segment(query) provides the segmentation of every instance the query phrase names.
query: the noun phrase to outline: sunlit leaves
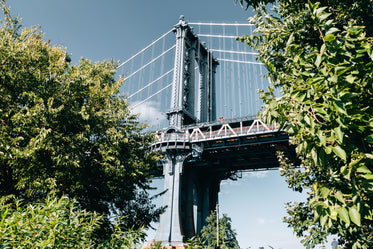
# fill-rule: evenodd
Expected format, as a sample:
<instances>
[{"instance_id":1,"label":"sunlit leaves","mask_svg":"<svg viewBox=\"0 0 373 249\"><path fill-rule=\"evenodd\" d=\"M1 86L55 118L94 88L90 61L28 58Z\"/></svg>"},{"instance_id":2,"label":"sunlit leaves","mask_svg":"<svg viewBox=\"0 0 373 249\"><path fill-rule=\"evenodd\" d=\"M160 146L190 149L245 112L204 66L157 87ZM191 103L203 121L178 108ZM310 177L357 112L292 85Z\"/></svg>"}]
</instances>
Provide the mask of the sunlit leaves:
<instances>
[{"instance_id":1,"label":"sunlit leaves","mask_svg":"<svg viewBox=\"0 0 373 249\"><path fill-rule=\"evenodd\" d=\"M317 2L296 0L296 1L279 1L273 12L267 12L266 7L261 6L256 9L257 15L249 20L257 26L256 35L241 38L259 51L259 59L266 64L268 71L268 78L273 87L281 87L281 96L275 96L273 90L260 92L265 103L263 117L267 122L286 123L285 131L292 135L291 142L296 145L296 151L301 161L300 169L296 169L281 155L281 172L287 179L290 188L300 191L308 188L309 200L304 204L288 210L290 215L286 220L299 236L305 236L303 241L306 246L312 247L323 241L328 234L337 234L354 248L369 248L373 246L371 231L373 217L371 212L373 205L372 180L373 159L372 155L373 143L371 136L373 132L372 122L373 110L373 70L371 18L372 14L372 1L368 6L366 1L323 1Z\"/></svg>"},{"instance_id":2,"label":"sunlit leaves","mask_svg":"<svg viewBox=\"0 0 373 249\"><path fill-rule=\"evenodd\" d=\"M350 208L349 209L349 214L350 220L354 223L359 226L361 226L361 217L360 213L355 206Z\"/></svg>"},{"instance_id":3,"label":"sunlit leaves","mask_svg":"<svg viewBox=\"0 0 373 249\"><path fill-rule=\"evenodd\" d=\"M103 217L95 213L80 210L75 200L65 197L57 198L53 194L49 194L43 202L32 204L24 205L18 200L10 196L0 198L0 243L3 248L103 248L137 248L143 237L142 231L135 231L131 229L125 232L121 228L121 223L117 222L113 228L114 231L108 239L98 244L93 235L95 231L103 221Z\"/></svg>"},{"instance_id":4,"label":"sunlit leaves","mask_svg":"<svg viewBox=\"0 0 373 249\"><path fill-rule=\"evenodd\" d=\"M344 150L339 146L334 146L336 147L332 147L332 151L339 157L343 160L346 160L346 154L345 150Z\"/></svg>"},{"instance_id":5,"label":"sunlit leaves","mask_svg":"<svg viewBox=\"0 0 373 249\"><path fill-rule=\"evenodd\" d=\"M14 248L14 245L19 248L56 248L61 247L70 248L74 247L87 248L94 243L92 236L94 230L98 227L100 218L97 214L81 211L75 206L75 202L65 197L58 199L53 196L48 196L44 202L23 206L21 202L16 200L9 202L9 198L1 198L0 203L1 222L0 231L0 244L5 248Z\"/></svg>"},{"instance_id":6,"label":"sunlit leaves","mask_svg":"<svg viewBox=\"0 0 373 249\"><path fill-rule=\"evenodd\" d=\"M338 215L341 220L345 223L345 227L348 227L350 224L350 220L347 209L345 208L340 208L338 211Z\"/></svg>"}]
</instances>

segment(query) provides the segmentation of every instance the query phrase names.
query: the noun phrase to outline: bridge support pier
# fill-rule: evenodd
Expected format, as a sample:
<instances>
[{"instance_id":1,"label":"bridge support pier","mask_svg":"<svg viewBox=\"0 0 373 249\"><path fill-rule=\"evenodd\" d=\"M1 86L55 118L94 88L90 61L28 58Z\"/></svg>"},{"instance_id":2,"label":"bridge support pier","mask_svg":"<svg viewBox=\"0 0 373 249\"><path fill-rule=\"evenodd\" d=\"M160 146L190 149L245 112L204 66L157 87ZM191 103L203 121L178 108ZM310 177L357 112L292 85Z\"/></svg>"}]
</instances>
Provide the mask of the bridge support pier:
<instances>
[{"instance_id":1,"label":"bridge support pier","mask_svg":"<svg viewBox=\"0 0 373 249\"><path fill-rule=\"evenodd\" d=\"M166 156L163 160L164 188L168 190L163 197L163 206L168 206L160 218L160 223L154 241L161 241L163 246L171 246L176 247L183 246L187 240L200 233L201 229L206 223L206 219L215 208L218 201L218 194L221 179L216 175L206 171L198 170L185 161L192 154L185 151L175 150L171 150L166 152Z\"/></svg>"},{"instance_id":2,"label":"bridge support pier","mask_svg":"<svg viewBox=\"0 0 373 249\"><path fill-rule=\"evenodd\" d=\"M206 219L210 214L211 212L215 210L216 204L218 204L218 195L220 187L220 180L217 175L213 173L207 174L201 174L201 172L195 172L195 176L199 177L196 180L197 189L195 198L197 199L197 207L196 228L195 233L199 235L204 225L206 225Z\"/></svg>"},{"instance_id":3,"label":"bridge support pier","mask_svg":"<svg viewBox=\"0 0 373 249\"><path fill-rule=\"evenodd\" d=\"M155 237L155 241L162 241L162 245L170 245L174 246L183 245L183 232L181 228L180 215L180 205L181 183L180 179L182 175L183 167L183 163L187 155L180 153L176 153L176 151L170 151L166 154L166 158L163 161L164 189L168 189L163 198L163 206L167 206L165 212L161 215L160 219L160 223Z\"/></svg>"}]
</instances>

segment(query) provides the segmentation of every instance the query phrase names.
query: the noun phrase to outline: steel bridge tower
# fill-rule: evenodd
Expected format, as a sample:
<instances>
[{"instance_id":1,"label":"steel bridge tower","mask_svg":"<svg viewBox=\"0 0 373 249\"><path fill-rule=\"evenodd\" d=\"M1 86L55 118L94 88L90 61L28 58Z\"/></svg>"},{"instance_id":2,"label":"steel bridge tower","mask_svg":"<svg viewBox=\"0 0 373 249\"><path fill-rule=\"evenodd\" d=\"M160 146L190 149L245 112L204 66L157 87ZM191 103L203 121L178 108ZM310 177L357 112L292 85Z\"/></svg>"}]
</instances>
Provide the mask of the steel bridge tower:
<instances>
[{"instance_id":1,"label":"steel bridge tower","mask_svg":"<svg viewBox=\"0 0 373 249\"><path fill-rule=\"evenodd\" d=\"M184 17L181 16L178 24L173 28L176 35L176 44L174 70L170 110L167 114L169 121L169 126L178 129L185 125L194 124L198 122L208 122L215 121L216 117L215 80L215 73L218 62L201 42L190 26L184 21ZM199 117L195 117L195 91L196 87L195 76L195 69L197 63L199 70L198 108Z\"/></svg>"},{"instance_id":2,"label":"steel bridge tower","mask_svg":"<svg viewBox=\"0 0 373 249\"><path fill-rule=\"evenodd\" d=\"M165 133L180 132L185 125L192 125L198 122L210 122L215 121L216 117L215 90L215 73L218 62L201 42L189 25L185 21L182 15L174 29L176 40L175 59L171 101L171 106L170 110L167 114L169 121L169 127ZM185 165L187 160L191 155L191 151L189 150L175 148L164 151L165 157L162 161L163 165L164 184L164 188L168 190L165 195L163 205L167 206L165 213L161 215L159 227L155 239L166 245L182 245L186 238L194 235L200 231L206 218L217 202L220 181L219 177L200 174L187 170ZM196 63L199 69L198 100L197 110L195 110L195 93L197 86L195 79L195 71ZM194 206L198 211L198 223L194 224L193 213ZM199 117L195 117L195 113L199 113Z\"/></svg>"},{"instance_id":3,"label":"steel bridge tower","mask_svg":"<svg viewBox=\"0 0 373 249\"><path fill-rule=\"evenodd\" d=\"M227 121L223 120L216 120L215 75L218 62L181 16L179 21L173 30L176 35L176 42L175 59L170 110L167 114L169 121L169 127L163 130L159 135L159 141L152 145L152 149L161 152L164 156L161 161L163 168L165 194L163 198L163 206L168 206L160 218L160 223L154 239L162 242L162 246L179 247L183 248L186 241L199 233L206 222L206 218L216 207L221 180L235 177L240 170L255 169L265 169L278 167L276 151L280 150L293 154L289 147L288 136L277 128L270 128L256 119L244 119ZM194 74L198 66L199 77ZM197 83L195 78L200 78Z\"/></svg>"}]
</instances>

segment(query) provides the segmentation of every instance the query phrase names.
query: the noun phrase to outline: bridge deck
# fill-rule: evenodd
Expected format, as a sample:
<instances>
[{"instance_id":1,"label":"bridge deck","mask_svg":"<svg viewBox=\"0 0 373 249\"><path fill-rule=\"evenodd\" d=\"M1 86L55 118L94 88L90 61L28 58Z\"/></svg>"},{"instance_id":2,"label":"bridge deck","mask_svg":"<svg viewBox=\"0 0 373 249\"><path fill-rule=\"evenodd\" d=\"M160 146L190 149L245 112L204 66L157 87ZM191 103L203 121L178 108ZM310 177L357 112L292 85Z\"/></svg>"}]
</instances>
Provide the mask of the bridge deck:
<instances>
[{"instance_id":1,"label":"bridge deck","mask_svg":"<svg viewBox=\"0 0 373 249\"><path fill-rule=\"evenodd\" d=\"M274 133L280 131L278 125L273 125L269 126L265 124L259 119L253 120L242 120L238 122L236 121L233 122L225 121L209 123L203 123L198 125L190 126L185 126L183 130L177 131L173 129L169 129L162 132L158 134L158 141L152 146L158 147L161 143L174 142L188 142L195 143L193 142L211 141L222 138L236 138L242 136L247 137L245 136L261 135Z\"/></svg>"},{"instance_id":2,"label":"bridge deck","mask_svg":"<svg viewBox=\"0 0 373 249\"><path fill-rule=\"evenodd\" d=\"M284 151L290 159L295 159L295 153L294 148L290 148L288 135L279 129L278 125L268 126L258 119L243 119L239 120L221 120L220 122L206 123L193 126L187 126L181 131L170 129L164 131L158 135L158 140L152 146L152 151L158 151L165 152L169 150L175 150L191 151L193 156L189 160L190 167L199 167L210 168L209 170L219 171L232 170L230 171L245 170L259 170L275 168L279 166L276 154L276 151Z\"/></svg>"}]
</instances>

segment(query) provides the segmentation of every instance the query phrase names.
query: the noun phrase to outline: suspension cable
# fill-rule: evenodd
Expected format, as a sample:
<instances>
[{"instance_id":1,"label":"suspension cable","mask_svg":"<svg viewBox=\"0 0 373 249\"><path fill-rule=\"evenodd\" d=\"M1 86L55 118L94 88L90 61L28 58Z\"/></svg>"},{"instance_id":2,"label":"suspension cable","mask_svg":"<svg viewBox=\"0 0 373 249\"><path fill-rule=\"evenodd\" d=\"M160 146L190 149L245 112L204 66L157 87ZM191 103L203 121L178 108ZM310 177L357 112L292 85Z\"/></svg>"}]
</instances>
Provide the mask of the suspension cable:
<instances>
[{"instance_id":1,"label":"suspension cable","mask_svg":"<svg viewBox=\"0 0 373 249\"><path fill-rule=\"evenodd\" d=\"M260 53L256 52L249 52L237 51L229 50L213 49L209 49L209 50L214 52L229 53L243 54L250 55L257 55Z\"/></svg>"},{"instance_id":2,"label":"suspension cable","mask_svg":"<svg viewBox=\"0 0 373 249\"><path fill-rule=\"evenodd\" d=\"M171 83L169 84L155 93L145 99L144 100L137 103L133 106L132 105L132 109L133 109L138 106L142 104L156 95L167 89L168 87L172 86L173 83Z\"/></svg>"},{"instance_id":3,"label":"suspension cable","mask_svg":"<svg viewBox=\"0 0 373 249\"><path fill-rule=\"evenodd\" d=\"M134 55L124 62L120 64L117 68L118 69L126 64L134 58L140 54L145 51L150 47L163 38L173 31L173 29L170 30L154 41L144 48Z\"/></svg>"},{"instance_id":4,"label":"suspension cable","mask_svg":"<svg viewBox=\"0 0 373 249\"><path fill-rule=\"evenodd\" d=\"M196 34L200 37L208 37L212 38L210 37L217 38L222 38L235 39L238 37L236 36L227 36L219 35L203 34Z\"/></svg>"},{"instance_id":5,"label":"suspension cable","mask_svg":"<svg viewBox=\"0 0 373 249\"><path fill-rule=\"evenodd\" d=\"M134 72L125 78L123 79L126 80L130 78L140 71L147 67L148 66L161 57L165 54L172 50L172 49L176 47L176 44L172 46L161 54L155 58L151 60L151 61L144 65Z\"/></svg>"},{"instance_id":6,"label":"suspension cable","mask_svg":"<svg viewBox=\"0 0 373 249\"><path fill-rule=\"evenodd\" d=\"M155 83L156 82L160 80L172 72L174 70L173 68L164 74L160 76L156 79L149 83L145 86L129 96L128 95L128 99L129 99L136 95L145 89L149 87Z\"/></svg>"},{"instance_id":7,"label":"suspension cable","mask_svg":"<svg viewBox=\"0 0 373 249\"><path fill-rule=\"evenodd\" d=\"M256 62L244 61L229 59L217 58L218 61L231 62L242 63L247 64L251 64L264 65L264 63Z\"/></svg>"}]
</instances>

